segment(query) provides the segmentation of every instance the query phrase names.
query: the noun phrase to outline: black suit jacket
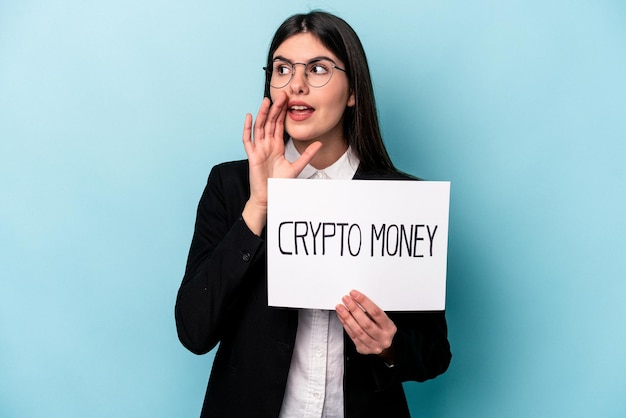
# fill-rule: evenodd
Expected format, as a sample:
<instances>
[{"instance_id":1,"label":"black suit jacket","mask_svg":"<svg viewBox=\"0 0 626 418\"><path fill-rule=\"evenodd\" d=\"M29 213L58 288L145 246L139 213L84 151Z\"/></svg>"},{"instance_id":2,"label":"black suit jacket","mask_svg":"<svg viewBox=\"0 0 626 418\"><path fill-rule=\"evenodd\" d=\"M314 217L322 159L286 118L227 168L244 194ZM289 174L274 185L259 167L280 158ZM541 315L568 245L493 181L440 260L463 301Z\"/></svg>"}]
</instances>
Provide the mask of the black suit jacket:
<instances>
[{"instance_id":1,"label":"black suit jacket","mask_svg":"<svg viewBox=\"0 0 626 418\"><path fill-rule=\"evenodd\" d=\"M249 195L248 161L234 161L213 167L199 205L196 223L184 277L177 298L175 312L178 335L183 345L196 354L206 354L219 343L202 410L202 417L277 417L281 407L297 330L298 315L295 309L267 307L266 250L264 239L251 232L240 216ZM394 368L388 368L379 356L358 354L353 343L344 332L344 400L346 417L407 417L409 413L402 385L407 380L423 381L435 377L447 369L451 357L444 312L387 312L399 330L394 338L395 362ZM354 179L410 179L407 175L396 172L382 174L368 173L358 169Z\"/></svg>"}]
</instances>

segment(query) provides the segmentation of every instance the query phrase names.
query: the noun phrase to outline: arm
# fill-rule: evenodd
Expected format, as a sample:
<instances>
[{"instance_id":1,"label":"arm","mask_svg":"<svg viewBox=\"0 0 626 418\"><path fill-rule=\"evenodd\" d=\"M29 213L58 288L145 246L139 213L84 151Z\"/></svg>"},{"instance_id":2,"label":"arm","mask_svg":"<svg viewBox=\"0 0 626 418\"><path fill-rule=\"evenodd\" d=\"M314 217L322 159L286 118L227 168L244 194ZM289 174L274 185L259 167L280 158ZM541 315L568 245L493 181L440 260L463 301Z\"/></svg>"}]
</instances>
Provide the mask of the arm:
<instances>
[{"instance_id":1,"label":"arm","mask_svg":"<svg viewBox=\"0 0 626 418\"><path fill-rule=\"evenodd\" d=\"M252 116L248 114L244 123L243 142L248 158L248 171L241 170L222 173L230 165L222 165L213 169L199 205L195 229L184 278L178 293L175 311L178 334L183 345L198 355L208 352L220 341L223 334L237 325L237 305L245 302L246 282L264 277L263 242L261 236L266 223L267 207L267 180L271 177L296 177L320 148L320 143L311 144L298 160L292 163L284 159L284 119L286 115L287 97L283 93L272 106L268 98L264 99L254 124L254 142L252 138Z\"/></svg>"},{"instance_id":2,"label":"arm","mask_svg":"<svg viewBox=\"0 0 626 418\"><path fill-rule=\"evenodd\" d=\"M244 166L236 170L231 166L216 166L212 171L199 204L195 228L184 277L178 293L175 311L177 329L180 341L191 351L197 354L202 354L211 350L221 338L224 331L233 326L237 304L245 295L245 284L251 280L258 280L258 269L263 268L262 257L263 240L250 231L240 216L247 194L247 172Z\"/></svg>"}]
</instances>

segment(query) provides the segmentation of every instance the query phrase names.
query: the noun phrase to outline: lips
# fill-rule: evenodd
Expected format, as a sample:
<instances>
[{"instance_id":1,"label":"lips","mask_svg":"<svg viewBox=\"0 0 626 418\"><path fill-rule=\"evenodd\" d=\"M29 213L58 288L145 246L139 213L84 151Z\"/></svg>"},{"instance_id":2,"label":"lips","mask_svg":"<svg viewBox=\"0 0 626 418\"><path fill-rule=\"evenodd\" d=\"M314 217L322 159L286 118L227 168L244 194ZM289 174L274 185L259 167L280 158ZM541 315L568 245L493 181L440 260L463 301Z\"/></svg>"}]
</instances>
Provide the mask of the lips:
<instances>
[{"instance_id":1,"label":"lips","mask_svg":"<svg viewBox=\"0 0 626 418\"><path fill-rule=\"evenodd\" d=\"M315 109L306 103L293 101L289 103L288 108L288 114L290 118L295 121L302 121L307 119L314 113Z\"/></svg>"}]
</instances>

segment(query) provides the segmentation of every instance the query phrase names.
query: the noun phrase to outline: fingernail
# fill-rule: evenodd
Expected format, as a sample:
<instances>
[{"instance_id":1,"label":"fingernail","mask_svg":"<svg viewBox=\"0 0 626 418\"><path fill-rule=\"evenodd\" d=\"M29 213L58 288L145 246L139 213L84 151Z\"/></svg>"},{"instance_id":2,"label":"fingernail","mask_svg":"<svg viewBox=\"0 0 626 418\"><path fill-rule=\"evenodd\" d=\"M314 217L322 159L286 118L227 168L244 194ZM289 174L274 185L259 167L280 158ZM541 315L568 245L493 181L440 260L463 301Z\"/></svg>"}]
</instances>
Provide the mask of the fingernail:
<instances>
[{"instance_id":1,"label":"fingernail","mask_svg":"<svg viewBox=\"0 0 626 418\"><path fill-rule=\"evenodd\" d=\"M350 296L355 299L357 299L360 295L360 293L359 292L355 290L351 290L350 292Z\"/></svg>"},{"instance_id":2,"label":"fingernail","mask_svg":"<svg viewBox=\"0 0 626 418\"><path fill-rule=\"evenodd\" d=\"M336 306L336 310L339 314L343 314L345 311L345 307L343 305L339 304Z\"/></svg>"}]
</instances>

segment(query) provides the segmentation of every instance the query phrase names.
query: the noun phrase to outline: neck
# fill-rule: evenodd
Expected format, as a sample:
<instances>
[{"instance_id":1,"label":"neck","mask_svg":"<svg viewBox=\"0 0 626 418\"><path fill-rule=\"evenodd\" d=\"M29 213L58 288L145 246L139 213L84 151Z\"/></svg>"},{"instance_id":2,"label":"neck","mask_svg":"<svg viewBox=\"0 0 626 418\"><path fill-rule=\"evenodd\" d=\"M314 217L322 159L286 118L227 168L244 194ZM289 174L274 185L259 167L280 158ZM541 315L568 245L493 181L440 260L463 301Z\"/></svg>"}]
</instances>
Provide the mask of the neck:
<instances>
[{"instance_id":1,"label":"neck","mask_svg":"<svg viewBox=\"0 0 626 418\"><path fill-rule=\"evenodd\" d=\"M345 153L348 148L346 141L342 139L342 140L327 141L321 140L318 142L322 142L322 146L309 163L310 165L319 170L325 169L334 163ZM307 141L293 140L294 144L299 153L302 154L311 143L316 142L315 140Z\"/></svg>"}]
</instances>

